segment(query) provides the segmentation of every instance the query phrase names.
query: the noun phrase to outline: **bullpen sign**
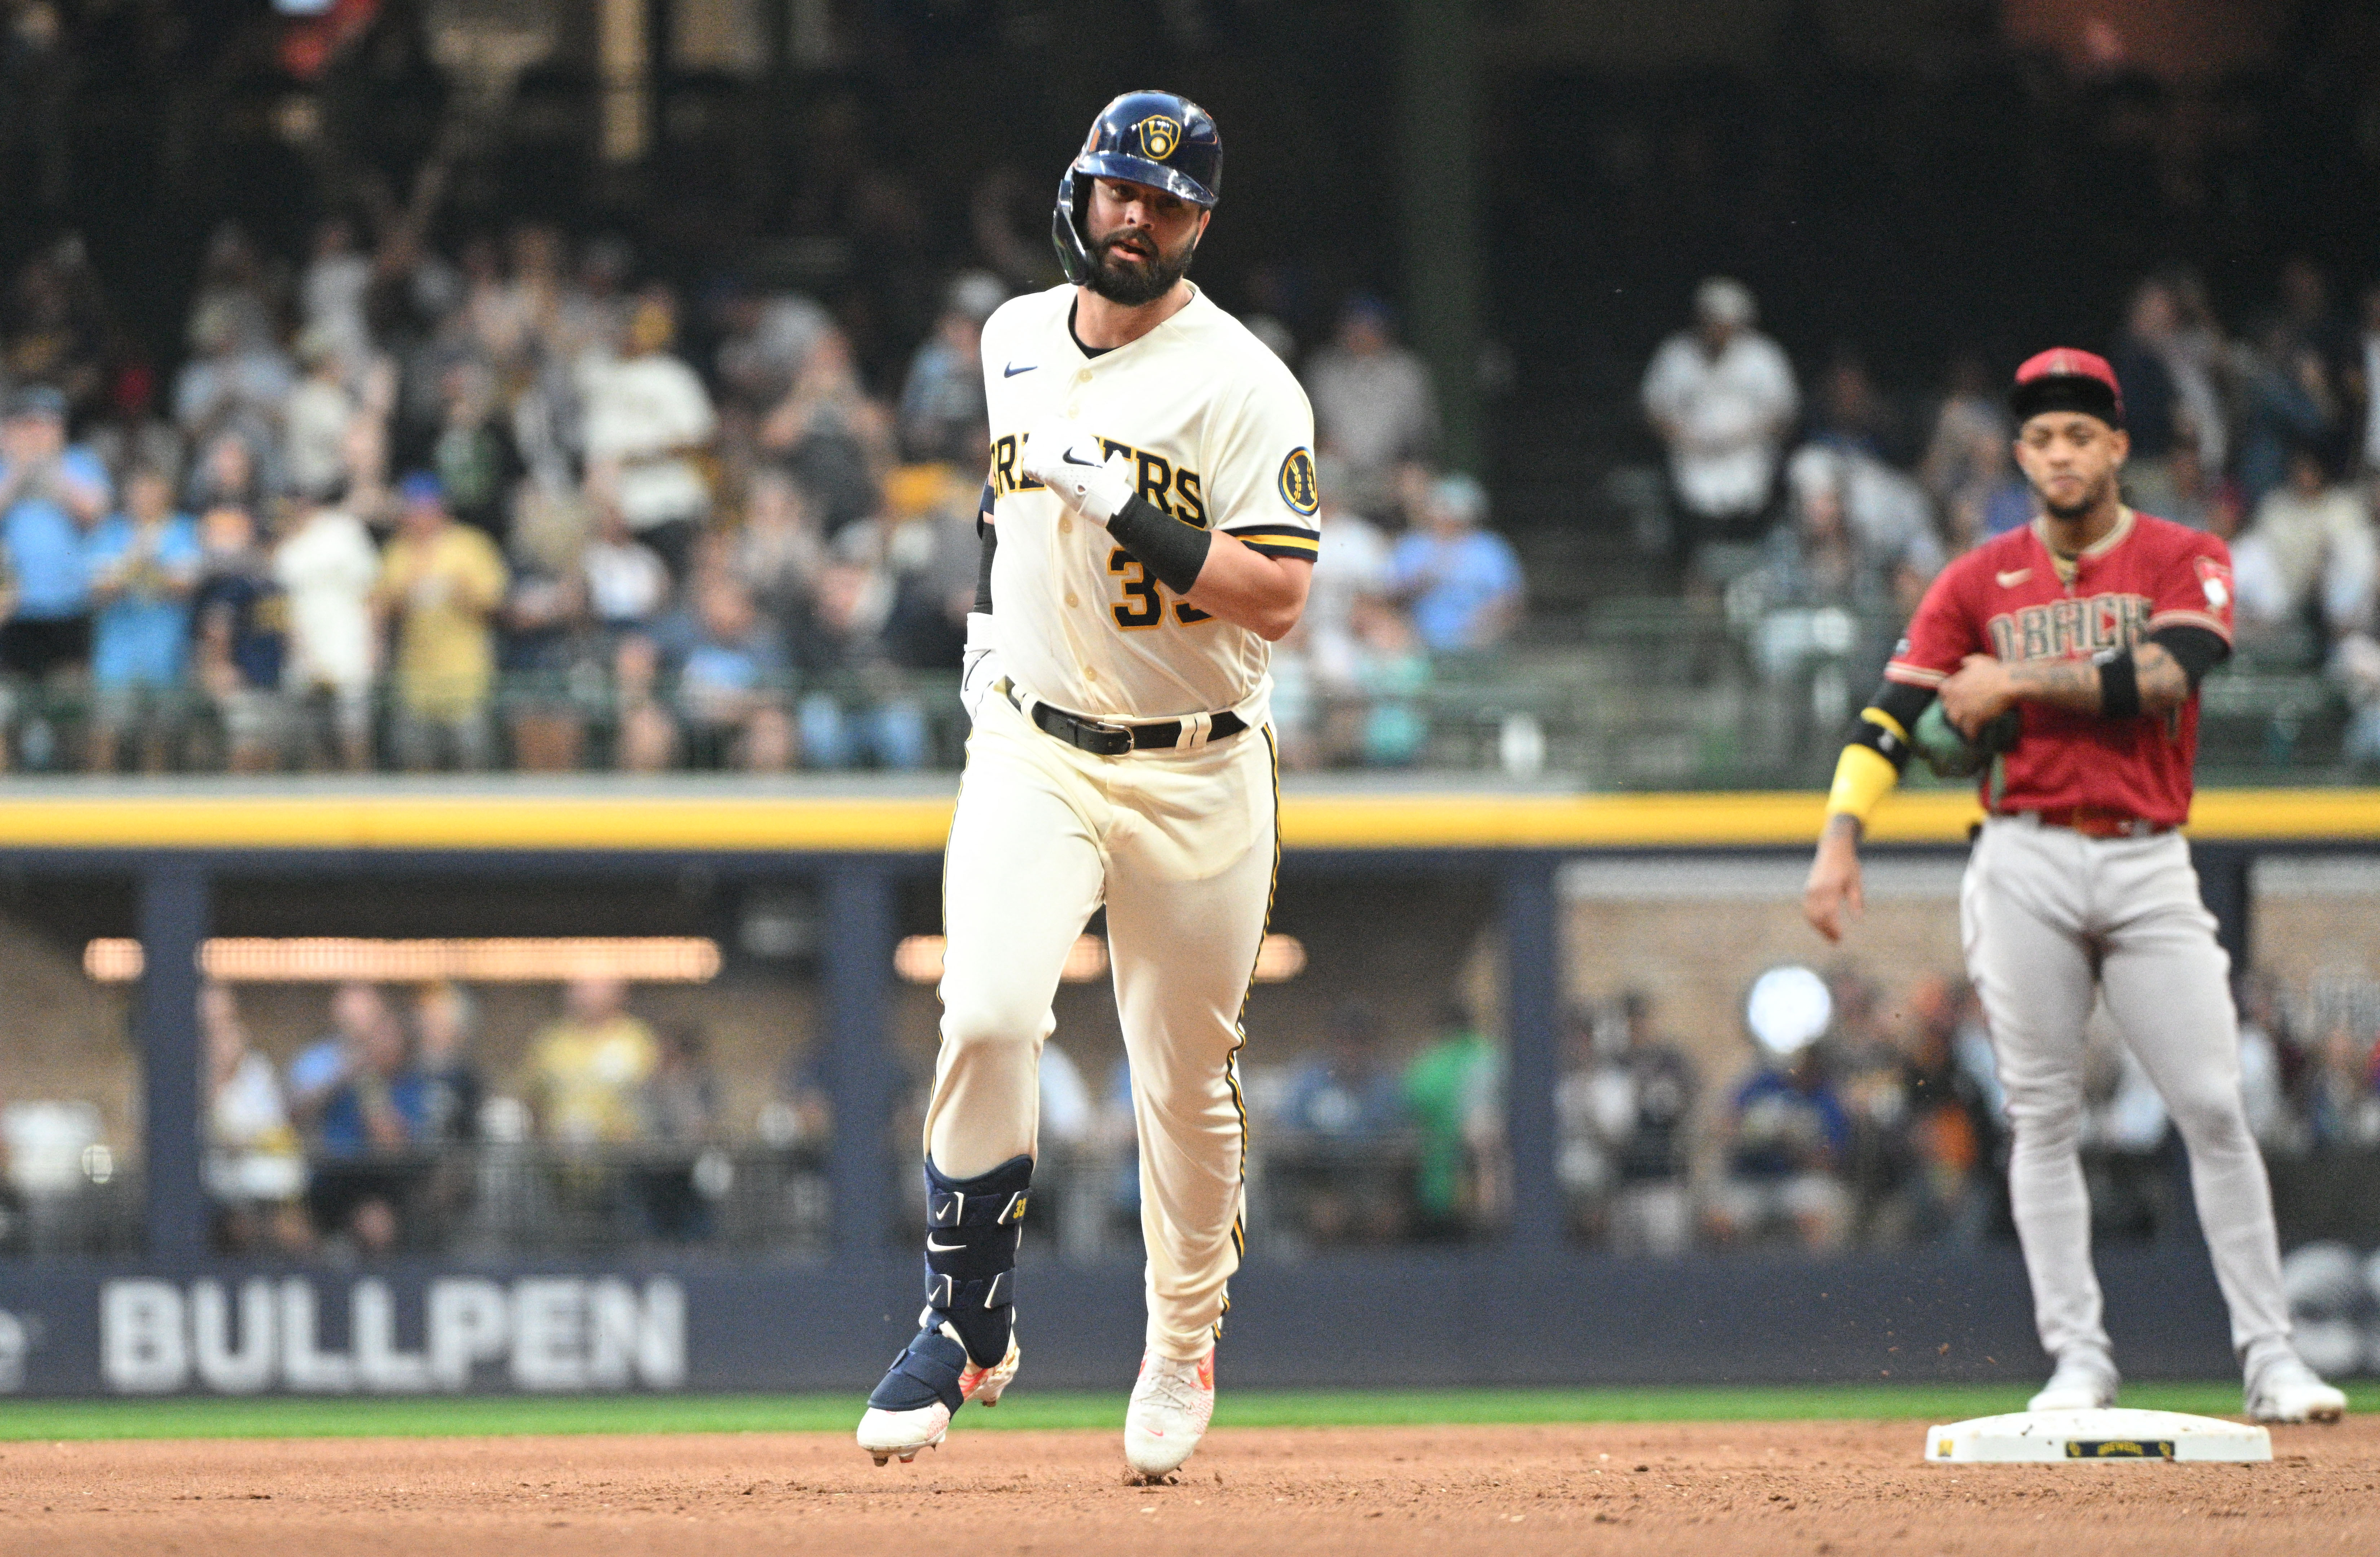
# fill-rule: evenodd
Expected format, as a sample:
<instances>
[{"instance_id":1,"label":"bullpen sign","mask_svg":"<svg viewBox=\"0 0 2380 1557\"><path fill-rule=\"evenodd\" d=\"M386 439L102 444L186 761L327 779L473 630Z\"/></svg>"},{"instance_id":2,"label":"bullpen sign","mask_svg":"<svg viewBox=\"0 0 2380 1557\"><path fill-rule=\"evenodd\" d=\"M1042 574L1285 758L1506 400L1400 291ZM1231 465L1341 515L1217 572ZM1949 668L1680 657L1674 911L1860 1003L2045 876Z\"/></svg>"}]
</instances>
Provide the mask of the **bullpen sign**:
<instances>
[{"instance_id":1,"label":"bullpen sign","mask_svg":"<svg viewBox=\"0 0 2380 1557\"><path fill-rule=\"evenodd\" d=\"M101 1375L107 1391L124 1394L172 1393L191 1389L229 1395L267 1393L399 1394L509 1386L529 1392L674 1390L687 1379L686 1299L679 1282L665 1276L636 1282L618 1276L441 1277L419 1286L418 1310L400 1314L396 1293L383 1280L360 1278L346 1283L344 1312L327 1311L315 1280L298 1275L253 1275L236 1280L122 1279L103 1283L99 1302Z\"/></svg>"}]
</instances>

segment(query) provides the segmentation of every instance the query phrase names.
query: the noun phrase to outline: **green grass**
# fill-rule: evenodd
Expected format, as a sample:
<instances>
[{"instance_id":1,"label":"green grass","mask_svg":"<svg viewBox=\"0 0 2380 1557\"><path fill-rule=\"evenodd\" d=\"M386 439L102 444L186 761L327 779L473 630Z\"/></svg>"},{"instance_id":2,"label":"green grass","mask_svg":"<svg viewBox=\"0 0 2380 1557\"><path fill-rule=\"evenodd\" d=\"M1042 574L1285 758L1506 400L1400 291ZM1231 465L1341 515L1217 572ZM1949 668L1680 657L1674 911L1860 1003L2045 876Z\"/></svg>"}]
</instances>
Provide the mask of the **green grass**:
<instances>
[{"instance_id":1,"label":"green grass","mask_svg":"<svg viewBox=\"0 0 2380 1557\"><path fill-rule=\"evenodd\" d=\"M0 1404L0 1440L479 1436L533 1434L852 1430L860 1404L858 1395L799 1394L335 1400L284 1398L124 1401L10 1401ZM1894 1418L1948 1421L2022 1408L2028 1384L2002 1385L1893 1385L1368 1391L1223 1391L1219 1405L1218 1427L1283 1427ZM969 1410L962 1419L965 1429L1119 1429L1123 1393L1033 1392L1026 1388L992 1411ZM2240 1402L2236 1383L2146 1383L2128 1384L2123 1399L2128 1405L2216 1414L2235 1413ZM2380 1386L2350 1389L2355 1411L2380 1411Z\"/></svg>"}]
</instances>

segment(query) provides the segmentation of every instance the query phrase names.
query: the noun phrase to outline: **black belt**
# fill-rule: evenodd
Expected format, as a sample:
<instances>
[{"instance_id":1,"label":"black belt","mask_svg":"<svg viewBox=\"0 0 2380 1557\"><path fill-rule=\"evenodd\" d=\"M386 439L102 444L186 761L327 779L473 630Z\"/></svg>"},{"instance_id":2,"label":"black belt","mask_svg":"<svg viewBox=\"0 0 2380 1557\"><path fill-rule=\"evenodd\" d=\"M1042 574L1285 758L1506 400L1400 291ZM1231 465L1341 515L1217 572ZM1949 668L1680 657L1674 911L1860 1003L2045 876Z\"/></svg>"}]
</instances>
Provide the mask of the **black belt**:
<instances>
[{"instance_id":1,"label":"black belt","mask_svg":"<svg viewBox=\"0 0 2380 1557\"><path fill-rule=\"evenodd\" d=\"M1021 696L1014 684L1003 679L999 689L1044 733L1087 752L1103 756L1120 756L1136 749L1178 749L1186 722L1180 720L1123 724L1088 719ZM1249 726L1235 712L1226 711L1212 715L1205 739L1208 744L1245 732Z\"/></svg>"}]
</instances>

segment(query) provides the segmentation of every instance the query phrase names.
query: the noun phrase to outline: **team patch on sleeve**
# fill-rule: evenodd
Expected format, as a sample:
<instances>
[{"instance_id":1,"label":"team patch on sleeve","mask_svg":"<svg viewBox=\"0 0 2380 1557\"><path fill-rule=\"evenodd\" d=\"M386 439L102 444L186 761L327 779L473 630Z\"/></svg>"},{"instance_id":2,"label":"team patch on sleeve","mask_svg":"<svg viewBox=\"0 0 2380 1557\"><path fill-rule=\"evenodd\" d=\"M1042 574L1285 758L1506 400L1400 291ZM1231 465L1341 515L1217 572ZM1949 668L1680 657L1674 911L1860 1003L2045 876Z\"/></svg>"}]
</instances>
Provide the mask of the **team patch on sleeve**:
<instances>
[{"instance_id":1,"label":"team patch on sleeve","mask_svg":"<svg viewBox=\"0 0 2380 1557\"><path fill-rule=\"evenodd\" d=\"M2167 626L2184 626L2204 628L2230 642L2235 600L2232 571L2220 558L2201 555L2192 558L2197 588L2161 602L2146 624L2146 631L2153 632Z\"/></svg>"},{"instance_id":2,"label":"team patch on sleeve","mask_svg":"<svg viewBox=\"0 0 2380 1557\"><path fill-rule=\"evenodd\" d=\"M1279 474L1278 484L1281 498L1292 510L1302 515L1312 516L1319 509L1318 484L1310 450L1301 446L1292 451L1284 460Z\"/></svg>"}]
</instances>

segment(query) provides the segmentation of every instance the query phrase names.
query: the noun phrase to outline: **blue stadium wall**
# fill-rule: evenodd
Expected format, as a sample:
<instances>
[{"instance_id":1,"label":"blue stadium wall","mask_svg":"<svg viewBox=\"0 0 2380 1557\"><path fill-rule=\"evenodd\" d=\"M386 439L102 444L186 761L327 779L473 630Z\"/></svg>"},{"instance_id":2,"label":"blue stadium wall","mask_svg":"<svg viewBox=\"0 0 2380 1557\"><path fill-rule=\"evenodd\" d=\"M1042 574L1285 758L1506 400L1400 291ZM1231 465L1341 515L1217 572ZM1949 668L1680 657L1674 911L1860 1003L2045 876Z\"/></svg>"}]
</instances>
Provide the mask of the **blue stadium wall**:
<instances>
[{"instance_id":1,"label":"blue stadium wall","mask_svg":"<svg viewBox=\"0 0 2380 1557\"><path fill-rule=\"evenodd\" d=\"M674 865L759 878L798 866L820 882L827 1073L843 1117L880 1117L895 1079L882 1043L897 884L935 869L950 800L807 790L661 794L504 787L22 788L0 803L0 869L133 877L147 967L138 1009L143 1055L146 1254L138 1259L0 1259L0 1388L32 1395L865 1389L908 1335L918 1300L918 1269L866 1235L889 1222L892 1187L880 1143L840 1137L829 1169L843 1245L813 1261L394 1262L345 1272L208 1255L200 1167L196 960L216 877L264 872L364 881L380 872L566 880ZM1282 815L1291 867L1338 871L1450 870L1492 877L1503 926L1513 1213L1505 1237L1472 1247L1253 1259L1233 1283L1225 1368L1240 1385L1329 1385L2033 1379L2040 1368L2021 1263L2012 1248L1846 1255L1698 1254L1663 1260L1613 1257L1568 1246L1554 1162L1559 1000L1556 870L1581 855L1800 852L1816 829L1819 800L1807 795L1582 796L1293 792ZM2366 849L2380 840L2380 792L2227 791L2202 796L2193 829L2206 895L2236 953L2245 950L2251 862L2259 853ZM1028 1252L1020 1299L1032 1383L1123 1388L1141 1350L1140 1271L1134 1262L1074 1263ZM2222 1308L2203 1250L2188 1240L2104 1254L2110 1322L2133 1376L2213 1377L2231 1369ZM1904 795L1878 817L1876 848L1941 853L1961 848L1974 809L1964 795Z\"/></svg>"}]
</instances>

